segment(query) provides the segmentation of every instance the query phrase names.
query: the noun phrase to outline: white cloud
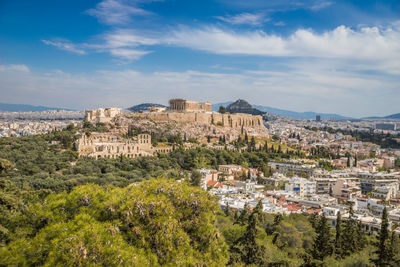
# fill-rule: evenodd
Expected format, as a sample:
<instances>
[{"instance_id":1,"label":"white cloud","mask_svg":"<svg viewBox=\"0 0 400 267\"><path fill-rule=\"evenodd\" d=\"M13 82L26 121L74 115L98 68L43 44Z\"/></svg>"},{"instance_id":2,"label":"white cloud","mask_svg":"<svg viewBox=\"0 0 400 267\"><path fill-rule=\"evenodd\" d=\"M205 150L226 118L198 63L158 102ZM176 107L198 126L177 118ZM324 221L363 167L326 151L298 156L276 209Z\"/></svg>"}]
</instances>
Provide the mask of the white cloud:
<instances>
[{"instance_id":1,"label":"white cloud","mask_svg":"<svg viewBox=\"0 0 400 267\"><path fill-rule=\"evenodd\" d=\"M272 23L276 26L284 26L287 24L283 21L279 21Z\"/></svg>"},{"instance_id":2,"label":"white cloud","mask_svg":"<svg viewBox=\"0 0 400 267\"><path fill-rule=\"evenodd\" d=\"M89 53L108 53L112 56L122 60L126 63L140 59L144 55L151 53L151 51L145 51L142 49L135 49L141 46L149 46L158 44L159 40L135 34L135 32L130 30L116 30L101 36L101 41L97 43L93 43L75 44L68 40L57 38L59 39L47 40L42 40L46 45L50 45L66 51L81 55Z\"/></svg>"},{"instance_id":3,"label":"white cloud","mask_svg":"<svg viewBox=\"0 0 400 267\"><path fill-rule=\"evenodd\" d=\"M155 45L159 43L160 41L156 38L145 37L145 36L137 34L133 31L127 30L117 30L115 31L104 35L105 43L104 47L105 46L110 48L129 47L137 47L143 45Z\"/></svg>"},{"instance_id":4,"label":"white cloud","mask_svg":"<svg viewBox=\"0 0 400 267\"><path fill-rule=\"evenodd\" d=\"M111 55L128 61L128 62L140 59L143 56L152 52L148 51L144 51L131 49L118 48L116 49L110 49L110 51Z\"/></svg>"},{"instance_id":5,"label":"white cloud","mask_svg":"<svg viewBox=\"0 0 400 267\"><path fill-rule=\"evenodd\" d=\"M259 55L276 55L276 56L289 54L285 47L285 42L280 36L268 35L262 31L255 31L240 33L236 33L232 31L227 31L214 27L206 27L199 29L183 28L173 31L171 38L166 38L166 42L173 45L185 47L197 50L205 51L218 54L236 54Z\"/></svg>"},{"instance_id":6,"label":"white cloud","mask_svg":"<svg viewBox=\"0 0 400 267\"><path fill-rule=\"evenodd\" d=\"M322 9L326 8L334 4L334 2L321 0L322 1L317 1L311 5L310 9L314 11L318 11Z\"/></svg>"},{"instance_id":7,"label":"white cloud","mask_svg":"<svg viewBox=\"0 0 400 267\"><path fill-rule=\"evenodd\" d=\"M28 67L26 65L22 64L12 64L8 65L0 65L0 71L11 71L24 72L28 72L30 71Z\"/></svg>"},{"instance_id":8,"label":"white cloud","mask_svg":"<svg viewBox=\"0 0 400 267\"><path fill-rule=\"evenodd\" d=\"M287 37L283 37L276 35L268 34L262 31L255 31L235 32L215 27L191 28L183 27L172 32L171 36L164 41L169 44L217 54L235 54L281 57L338 58L350 60L353 59L369 61L375 61L380 67L394 73L398 73L398 63L400 59L400 28L397 23L391 26L386 28L372 27L365 27L355 30L344 26L340 26L332 30L321 33L316 33L309 29L299 29L291 35Z\"/></svg>"},{"instance_id":9,"label":"white cloud","mask_svg":"<svg viewBox=\"0 0 400 267\"><path fill-rule=\"evenodd\" d=\"M395 74L400 74L399 64L400 60L400 23L396 22L386 27L361 27L355 30L345 26L340 26L335 29L316 34L312 29L298 29L292 34L285 37L273 34L269 34L260 30L254 31L236 31L224 29L213 26L194 28L182 26L166 33L158 32L149 33L118 29L101 36L101 41L96 43L77 45L67 41L52 41L42 40L46 44L55 46L61 49L80 54L88 52L107 53L120 59L124 57L126 61L132 61L150 53L149 47L156 45L167 45L181 47L218 54L231 55L235 54L271 57L316 58L327 59L340 59L344 61L353 61L359 64L360 70L375 70Z\"/></svg>"},{"instance_id":10,"label":"white cloud","mask_svg":"<svg viewBox=\"0 0 400 267\"><path fill-rule=\"evenodd\" d=\"M116 0L104 0L97 4L96 8L87 10L88 14L95 17L99 19L99 21L103 23L112 25L117 24L125 24L130 22L133 15L143 16L147 16L152 14L152 13L143 9L138 7L137 3L141 1L134 0L132 1Z\"/></svg>"},{"instance_id":11,"label":"white cloud","mask_svg":"<svg viewBox=\"0 0 400 267\"><path fill-rule=\"evenodd\" d=\"M269 18L266 18L265 14L260 13L256 14L252 13L241 13L241 14L226 16L218 16L214 17L222 21L235 25L241 25L243 24L255 26L261 25L266 22L269 21Z\"/></svg>"},{"instance_id":12,"label":"white cloud","mask_svg":"<svg viewBox=\"0 0 400 267\"><path fill-rule=\"evenodd\" d=\"M339 26L336 29L319 34L307 29L300 29L291 35L285 38L277 35L271 35L261 31L257 31L237 32L224 30L216 27L206 27L198 29L188 28L182 28L173 32L171 37L166 40L172 44L219 54L241 54L267 56L287 56L316 57L329 58L333 57L356 58L372 59L383 58L390 58L394 56L399 56L400 46L400 28L394 28L380 29L377 27L365 27L358 30L354 30L344 26Z\"/></svg>"},{"instance_id":13,"label":"white cloud","mask_svg":"<svg viewBox=\"0 0 400 267\"><path fill-rule=\"evenodd\" d=\"M62 39L56 39L52 40L42 40L42 41L44 44L56 47L62 50L63 50L76 54L82 55L86 54L86 51L77 47L78 46L74 44L68 40Z\"/></svg>"}]
</instances>

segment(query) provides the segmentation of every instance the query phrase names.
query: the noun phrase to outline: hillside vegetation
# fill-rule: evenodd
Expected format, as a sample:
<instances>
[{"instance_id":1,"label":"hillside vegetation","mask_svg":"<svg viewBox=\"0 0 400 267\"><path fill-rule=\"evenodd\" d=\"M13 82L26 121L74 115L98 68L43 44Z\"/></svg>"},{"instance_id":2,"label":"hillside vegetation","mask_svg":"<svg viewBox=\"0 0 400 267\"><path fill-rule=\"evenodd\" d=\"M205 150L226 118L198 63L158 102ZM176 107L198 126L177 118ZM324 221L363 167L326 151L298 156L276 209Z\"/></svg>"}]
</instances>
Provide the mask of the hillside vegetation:
<instances>
[{"instance_id":1,"label":"hillside vegetation","mask_svg":"<svg viewBox=\"0 0 400 267\"><path fill-rule=\"evenodd\" d=\"M262 170L268 173L268 161L298 156L294 152L272 149L272 145L243 152L199 148L186 150L179 148L169 154L161 154L151 157L104 159L79 158L72 146L79 134L76 128L71 126L63 131L28 137L0 139L0 266L226 266L400 266L400 243L397 236L383 227L378 238L363 231L355 220L342 221L336 229L329 226L326 218L303 214L295 214L288 216L266 214L262 213L261 202L253 211L247 207L241 212L219 209L218 200L200 188L195 180L197 168L216 168L220 164L237 164Z\"/></svg>"}]
</instances>

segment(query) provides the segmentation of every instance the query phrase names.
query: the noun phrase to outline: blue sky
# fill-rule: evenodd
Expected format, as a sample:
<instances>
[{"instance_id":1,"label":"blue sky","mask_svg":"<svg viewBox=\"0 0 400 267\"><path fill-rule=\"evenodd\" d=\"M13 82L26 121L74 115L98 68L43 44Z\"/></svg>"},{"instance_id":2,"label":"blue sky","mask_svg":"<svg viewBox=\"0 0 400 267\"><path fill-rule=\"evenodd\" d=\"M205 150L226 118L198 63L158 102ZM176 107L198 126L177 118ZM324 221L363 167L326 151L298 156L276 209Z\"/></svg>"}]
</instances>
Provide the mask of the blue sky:
<instances>
[{"instance_id":1,"label":"blue sky","mask_svg":"<svg viewBox=\"0 0 400 267\"><path fill-rule=\"evenodd\" d=\"M169 98L180 97L198 100L208 100L215 103L242 98L252 103L297 111L310 111L336 113L357 117L398 113L400 97L400 1L394 1L275 0L266 1L210 0L195 1L187 0L83 0L36 0L1 0L0 5L0 84L1 102L43 105L82 109L103 106L116 106L125 107L144 102L167 103Z\"/></svg>"}]
</instances>

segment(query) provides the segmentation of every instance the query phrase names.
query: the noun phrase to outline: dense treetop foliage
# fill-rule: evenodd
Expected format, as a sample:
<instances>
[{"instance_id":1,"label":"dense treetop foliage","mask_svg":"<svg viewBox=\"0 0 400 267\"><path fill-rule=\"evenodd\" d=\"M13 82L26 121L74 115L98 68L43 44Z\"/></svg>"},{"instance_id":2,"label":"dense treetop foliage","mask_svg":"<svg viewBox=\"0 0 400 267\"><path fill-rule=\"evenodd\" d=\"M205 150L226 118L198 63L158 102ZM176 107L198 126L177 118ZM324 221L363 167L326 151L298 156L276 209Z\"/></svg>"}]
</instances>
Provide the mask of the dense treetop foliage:
<instances>
[{"instance_id":1,"label":"dense treetop foliage","mask_svg":"<svg viewBox=\"0 0 400 267\"><path fill-rule=\"evenodd\" d=\"M228 259L228 252L224 239L215 226L215 214L219 211L216 202L209 194L199 188L191 187L185 183L179 183L162 179L154 179L123 188L105 187L90 185L76 187L69 193L64 193L48 195L44 200L31 205L21 216L21 225L14 230L16 238L0 250L0 265L45 265L90 266L94 265L111 266L155 266L159 265L180 266L194 265L224 266Z\"/></svg>"}]
</instances>

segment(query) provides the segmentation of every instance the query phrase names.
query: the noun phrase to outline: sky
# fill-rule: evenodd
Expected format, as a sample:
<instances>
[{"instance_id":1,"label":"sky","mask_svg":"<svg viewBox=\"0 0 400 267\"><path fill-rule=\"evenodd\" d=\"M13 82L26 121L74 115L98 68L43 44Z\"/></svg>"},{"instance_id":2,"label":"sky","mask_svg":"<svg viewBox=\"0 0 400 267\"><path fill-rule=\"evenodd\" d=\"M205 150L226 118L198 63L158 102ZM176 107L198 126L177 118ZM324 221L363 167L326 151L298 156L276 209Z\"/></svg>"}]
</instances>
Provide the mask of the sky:
<instances>
[{"instance_id":1,"label":"sky","mask_svg":"<svg viewBox=\"0 0 400 267\"><path fill-rule=\"evenodd\" d=\"M177 97L214 103L246 99L249 103L302 112L335 113L352 117L387 115L400 112L400 0L373 1L367 0L174 0L0 0L0 102L80 109L114 106L125 108L145 102L167 104L169 99Z\"/></svg>"}]
</instances>

